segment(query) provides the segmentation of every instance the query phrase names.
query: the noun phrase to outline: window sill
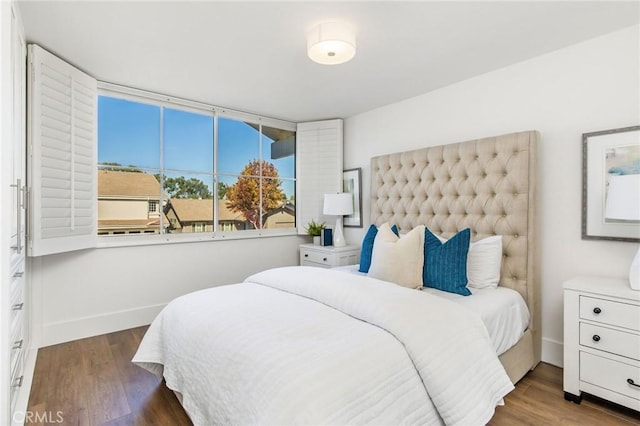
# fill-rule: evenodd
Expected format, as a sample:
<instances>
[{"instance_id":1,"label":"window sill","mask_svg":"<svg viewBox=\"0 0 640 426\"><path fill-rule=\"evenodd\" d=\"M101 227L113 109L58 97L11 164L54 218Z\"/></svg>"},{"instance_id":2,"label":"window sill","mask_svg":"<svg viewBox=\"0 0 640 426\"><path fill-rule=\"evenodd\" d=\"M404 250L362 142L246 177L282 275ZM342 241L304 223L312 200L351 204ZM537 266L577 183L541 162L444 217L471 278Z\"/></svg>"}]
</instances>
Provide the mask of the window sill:
<instances>
[{"instance_id":1,"label":"window sill","mask_svg":"<svg viewBox=\"0 0 640 426\"><path fill-rule=\"evenodd\" d=\"M277 230L251 230L227 232L178 234L150 235L138 235L132 236L128 235L120 236L98 236L97 248L108 248L151 245L159 245L189 243L247 239L266 238L298 235L297 229L292 228Z\"/></svg>"}]
</instances>

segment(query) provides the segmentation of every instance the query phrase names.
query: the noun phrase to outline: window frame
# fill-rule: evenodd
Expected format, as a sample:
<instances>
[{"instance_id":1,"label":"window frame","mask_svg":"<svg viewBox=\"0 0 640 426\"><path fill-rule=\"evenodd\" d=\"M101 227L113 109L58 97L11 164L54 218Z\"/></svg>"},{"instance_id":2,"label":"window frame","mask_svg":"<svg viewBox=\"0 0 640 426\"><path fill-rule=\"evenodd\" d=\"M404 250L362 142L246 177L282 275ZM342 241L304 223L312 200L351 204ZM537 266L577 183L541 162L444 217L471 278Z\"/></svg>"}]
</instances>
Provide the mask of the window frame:
<instances>
[{"instance_id":1,"label":"window frame","mask_svg":"<svg viewBox=\"0 0 640 426\"><path fill-rule=\"evenodd\" d=\"M296 217L296 226L291 228L254 229L248 230L220 231L218 219L219 215L217 202L219 177L218 162L218 117L248 122L259 126L259 159L262 160L262 126L274 127L280 129L293 131L297 133L297 123L262 116L203 103L109 83L98 81L98 87L97 96L106 96L163 107L178 109L188 112L211 116L213 120L214 131L213 150L214 154L213 165L213 184L214 216L212 231L207 232L173 233L147 235L143 234L127 235L97 235L97 248L149 245L226 240L247 239L299 235L299 225ZM297 168L294 165L294 177L285 179L294 181L294 194L298 183ZM164 171L163 162L161 156L160 173ZM160 148L162 151L162 133L160 139ZM161 206L159 202L157 211L161 212ZM96 137L96 153L99 142ZM163 216L161 213L160 218L162 227ZM96 210L98 198L96 193ZM96 170L100 169L97 164Z\"/></svg>"}]
</instances>

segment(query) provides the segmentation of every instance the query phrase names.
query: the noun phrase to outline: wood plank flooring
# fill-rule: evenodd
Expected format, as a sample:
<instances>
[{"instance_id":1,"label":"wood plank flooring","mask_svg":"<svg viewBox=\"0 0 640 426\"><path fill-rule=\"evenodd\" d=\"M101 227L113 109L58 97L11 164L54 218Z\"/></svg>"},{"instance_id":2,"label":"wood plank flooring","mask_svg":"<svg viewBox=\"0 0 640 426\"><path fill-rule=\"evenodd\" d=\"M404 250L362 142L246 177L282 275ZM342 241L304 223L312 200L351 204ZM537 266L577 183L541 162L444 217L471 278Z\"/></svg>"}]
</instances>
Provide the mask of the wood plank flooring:
<instances>
[{"instance_id":1,"label":"wood plank flooring","mask_svg":"<svg viewBox=\"0 0 640 426\"><path fill-rule=\"evenodd\" d=\"M173 393L155 376L130 362L147 327L141 327L123 331L43 348L39 350L29 403L30 419L26 424L31 425L56 424L58 410L64 425L98 426L165 425L175 426L192 424ZM640 425L640 413L607 402L593 397L585 396L581 405L563 400L562 379L562 369L543 363L516 385L516 389L505 398L505 406L498 407L490 424L495 426L512 425Z\"/></svg>"}]
</instances>

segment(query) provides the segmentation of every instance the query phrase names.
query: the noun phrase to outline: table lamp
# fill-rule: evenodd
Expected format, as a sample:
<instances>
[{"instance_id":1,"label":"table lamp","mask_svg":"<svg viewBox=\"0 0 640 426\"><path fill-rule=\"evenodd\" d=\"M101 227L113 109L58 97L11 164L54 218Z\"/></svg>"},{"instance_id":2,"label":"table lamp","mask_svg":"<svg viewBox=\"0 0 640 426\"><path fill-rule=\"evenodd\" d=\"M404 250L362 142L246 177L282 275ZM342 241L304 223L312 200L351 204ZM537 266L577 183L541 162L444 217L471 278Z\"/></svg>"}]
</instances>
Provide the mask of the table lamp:
<instances>
[{"instance_id":1,"label":"table lamp","mask_svg":"<svg viewBox=\"0 0 640 426\"><path fill-rule=\"evenodd\" d=\"M640 174L610 176L605 211L605 217L609 219L633 221L640 221ZM640 248L639 248L632 262L629 275L629 280L631 288L635 290L640 290Z\"/></svg>"},{"instance_id":2,"label":"table lamp","mask_svg":"<svg viewBox=\"0 0 640 426\"><path fill-rule=\"evenodd\" d=\"M351 214L354 212L353 205L353 195L349 193L338 193L334 194L324 194L323 215L333 215L337 216L335 228L333 234L333 247L344 247L346 244L343 233L343 216Z\"/></svg>"}]
</instances>

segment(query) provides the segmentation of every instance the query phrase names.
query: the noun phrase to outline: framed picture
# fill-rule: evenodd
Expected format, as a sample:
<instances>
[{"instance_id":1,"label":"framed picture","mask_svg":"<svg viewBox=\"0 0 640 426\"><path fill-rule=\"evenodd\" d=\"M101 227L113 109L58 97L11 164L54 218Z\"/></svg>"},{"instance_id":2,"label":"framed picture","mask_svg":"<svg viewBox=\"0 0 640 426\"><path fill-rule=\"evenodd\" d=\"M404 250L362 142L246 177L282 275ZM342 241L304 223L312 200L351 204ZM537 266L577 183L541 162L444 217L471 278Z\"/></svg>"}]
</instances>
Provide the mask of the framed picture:
<instances>
[{"instance_id":1,"label":"framed picture","mask_svg":"<svg viewBox=\"0 0 640 426\"><path fill-rule=\"evenodd\" d=\"M640 242L640 221L610 219L606 217L605 210L609 181L613 175L640 175L640 126L629 127L583 134L583 180L582 203L582 239L614 240L621 241Z\"/></svg>"},{"instance_id":2,"label":"framed picture","mask_svg":"<svg viewBox=\"0 0 640 426\"><path fill-rule=\"evenodd\" d=\"M361 172L361 168L356 168L343 171L343 192L353 194L354 210L353 208L354 213L344 217L343 224L344 227L362 227L362 201Z\"/></svg>"}]
</instances>

